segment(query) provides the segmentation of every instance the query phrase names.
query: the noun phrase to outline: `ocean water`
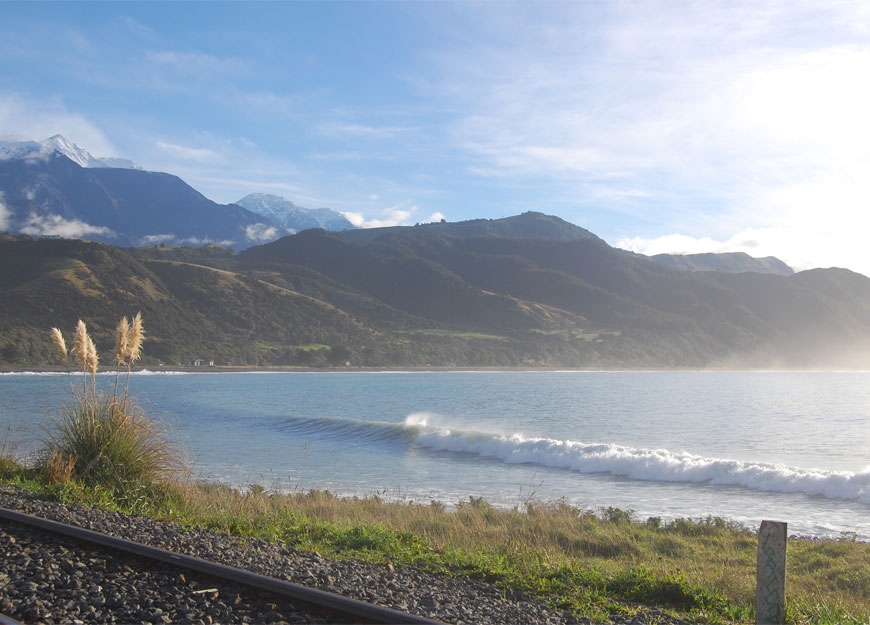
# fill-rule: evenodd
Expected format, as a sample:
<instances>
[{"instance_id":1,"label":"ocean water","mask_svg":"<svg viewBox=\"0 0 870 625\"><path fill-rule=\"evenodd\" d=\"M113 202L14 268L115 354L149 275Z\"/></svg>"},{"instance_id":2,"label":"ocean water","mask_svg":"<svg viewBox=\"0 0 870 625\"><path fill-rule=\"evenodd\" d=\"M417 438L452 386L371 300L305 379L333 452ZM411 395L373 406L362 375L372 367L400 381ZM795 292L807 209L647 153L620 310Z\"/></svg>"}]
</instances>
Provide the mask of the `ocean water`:
<instances>
[{"instance_id":1,"label":"ocean water","mask_svg":"<svg viewBox=\"0 0 870 625\"><path fill-rule=\"evenodd\" d=\"M837 537L845 534L870 541L870 373L768 372L355 372L301 373L137 373L130 378L130 390L150 416L162 420L188 457L195 476L244 488L254 484L284 491L329 490L342 495L377 495L386 499L453 505L480 496L499 507L558 501L589 509L616 507L632 511L638 519L718 516L754 527L764 518L789 522L789 533ZM0 374L0 447L25 456L39 446L47 425L83 378L61 374ZM99 375L99 385L110 387L114 375Z\"/></svg>"}]
</instances>

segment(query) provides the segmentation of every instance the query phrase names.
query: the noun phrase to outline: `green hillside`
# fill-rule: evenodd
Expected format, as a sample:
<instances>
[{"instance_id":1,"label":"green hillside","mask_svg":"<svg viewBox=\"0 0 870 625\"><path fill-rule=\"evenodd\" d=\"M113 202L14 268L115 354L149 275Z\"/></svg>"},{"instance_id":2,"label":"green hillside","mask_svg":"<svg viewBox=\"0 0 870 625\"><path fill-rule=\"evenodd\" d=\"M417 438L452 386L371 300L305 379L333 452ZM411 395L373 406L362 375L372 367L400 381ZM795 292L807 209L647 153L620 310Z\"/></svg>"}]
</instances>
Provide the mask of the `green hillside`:
<instances>
[{"instance_id":1,"label":"green hillside","mask_svg":"<svg viewBox=\"0 0 870 625\"><path fill-rule=\"evenodd\" d=\"M126 249L75 240L34 240L6 235L0 238L0 365L39 366L53 361L47 331L52 325L71 330L79 316L87 321L102 349L110 349L116 320L141 310L149 328L146 365L186 363L198 359L233 365L372 366L491 366L621 368L674 367L865 367L870 365L870 279L841 269L817 270L790 275L685 271L610 247L591 233L551 217L529 213L516 218L341 233L311 230L239 253L216 246L197 248L159 247Z\"/></svg>"}]
</instances>

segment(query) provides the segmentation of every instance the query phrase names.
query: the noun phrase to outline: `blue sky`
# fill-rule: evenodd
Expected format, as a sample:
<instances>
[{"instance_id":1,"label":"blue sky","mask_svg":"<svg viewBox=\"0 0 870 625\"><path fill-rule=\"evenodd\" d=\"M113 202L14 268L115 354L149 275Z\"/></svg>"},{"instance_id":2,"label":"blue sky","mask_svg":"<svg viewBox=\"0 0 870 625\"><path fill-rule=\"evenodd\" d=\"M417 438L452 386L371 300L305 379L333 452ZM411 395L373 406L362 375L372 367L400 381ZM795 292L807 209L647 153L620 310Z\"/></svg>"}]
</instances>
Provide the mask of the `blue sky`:
<instances>
[{"instance_id":1,"label":"blue sky","mask_svg":"<svg viewBox=\"0 0 870 625\"><path fill-rule=\"evenodd\" d=\"M253 192L276 193L308 208L329 207L366 226L503 217L531 210L552 214L593 231L611 244L641 252L745 251L755 256L776 255L796 268L843 266L870 275L870 246L866 244L870 196L870 2L822 1L685 2L677 0L542 2L393 1L389 2L148 3L0 2L0 138L41 140L59 132L96 155L129 157L151 170L173 172L213 200L227 204Z\"/></svg>"}]
</instances>

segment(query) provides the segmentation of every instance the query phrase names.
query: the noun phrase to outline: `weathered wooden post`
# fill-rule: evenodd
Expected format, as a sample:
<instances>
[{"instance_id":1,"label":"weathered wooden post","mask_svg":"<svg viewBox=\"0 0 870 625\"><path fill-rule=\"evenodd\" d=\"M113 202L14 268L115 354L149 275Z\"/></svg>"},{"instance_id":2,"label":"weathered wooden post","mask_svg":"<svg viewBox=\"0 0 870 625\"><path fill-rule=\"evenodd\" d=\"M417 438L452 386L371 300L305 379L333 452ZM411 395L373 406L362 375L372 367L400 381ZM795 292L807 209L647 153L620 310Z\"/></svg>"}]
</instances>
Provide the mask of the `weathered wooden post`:
<instances>
[{"instance_id":1,"label":"weathered wooden post","mask_svg":"<svg viewBox=\"0 0 870 625\"><path fill-rule=\"evenodd\" d=\"M758 535L756 606L756 625L778 625L785 623L785 592L787 533L787 522L762 521Z\"/></svg>"}]
</instances>

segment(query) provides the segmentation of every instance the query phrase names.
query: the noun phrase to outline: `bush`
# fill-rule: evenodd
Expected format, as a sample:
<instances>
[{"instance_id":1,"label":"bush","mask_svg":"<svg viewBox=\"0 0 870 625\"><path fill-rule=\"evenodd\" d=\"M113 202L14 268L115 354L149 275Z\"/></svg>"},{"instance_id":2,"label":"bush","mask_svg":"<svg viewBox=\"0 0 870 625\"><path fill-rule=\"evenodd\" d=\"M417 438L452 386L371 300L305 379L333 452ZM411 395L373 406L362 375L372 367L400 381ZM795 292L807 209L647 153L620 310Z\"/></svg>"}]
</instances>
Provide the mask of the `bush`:
<instances>
[{"instance_id":1,"label":"bush","mask_svg":"<svg viewBox=\"0 0 870 625\"><path fill-rule=\"evenodd\" d=\"M117 369L113 393L97 391L95 377L99 358L83 322L79 320L72 352L85 375L80 391L70 381L74 399L71 405L64 408L49 434L47 447L41 469L44 481L50 485L76 479L86 486L105 488L120 498L128 497L131 493L152 487L171 477L182 468L179 455L157 424L148 418L128 392L132 364L141 357L141 346L144 339L141 316L137 315L130 324L125 317L118 326L118 342L115 352ZM61 331L54 327L52 337L62 361L68 362L68 354ZM123 389L119 391L122 368L126 368Z\"/></svg>"},{"instance_id":2,"label":"bush","mask_svg":"<svg viewBox=\"0 0 870 625\"><path fill-rule=\"evenodd\" d=\"M57 457L71 459L73 467L69 475L89 486L102 486L121 493L134 485L152 485L171 476L179 468L171 446L163 435L131 400L119 401L110 395L99 394L95 397L77 401L65 411L55 425L55 431L49 440L49 456L46 468L51 467L51 459Z\"/></svg>"}]
</instances>

